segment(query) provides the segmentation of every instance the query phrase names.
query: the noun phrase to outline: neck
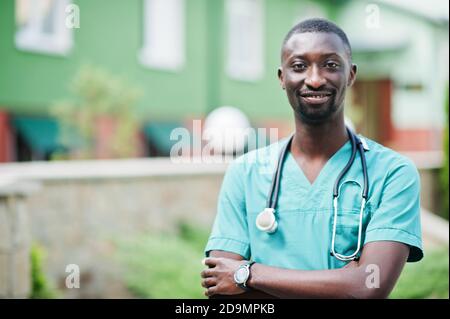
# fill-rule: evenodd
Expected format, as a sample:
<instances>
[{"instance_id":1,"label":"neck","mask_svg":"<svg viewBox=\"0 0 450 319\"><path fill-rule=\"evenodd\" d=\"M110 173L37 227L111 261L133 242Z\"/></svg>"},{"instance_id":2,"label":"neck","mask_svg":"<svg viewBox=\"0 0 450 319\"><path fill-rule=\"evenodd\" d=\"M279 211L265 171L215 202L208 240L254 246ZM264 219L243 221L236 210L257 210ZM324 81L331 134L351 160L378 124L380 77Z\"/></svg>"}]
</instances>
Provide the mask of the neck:
<instances>
[{"instance_id":1,"label":"neck","mask_svg":"<svg viewBox=\"0 0 450 319\"><path fill-rule=\"evenodd\" d=\"M313 125L305 123L296 117L295 120L295 133L291 147L291 151L294 156L300 156L312 159L317 159L319 158L328 159L345 144L348 139L348 135L346 129L343 116L338 116L335 120L317 125Z\"/></svg>"}]
</instances>

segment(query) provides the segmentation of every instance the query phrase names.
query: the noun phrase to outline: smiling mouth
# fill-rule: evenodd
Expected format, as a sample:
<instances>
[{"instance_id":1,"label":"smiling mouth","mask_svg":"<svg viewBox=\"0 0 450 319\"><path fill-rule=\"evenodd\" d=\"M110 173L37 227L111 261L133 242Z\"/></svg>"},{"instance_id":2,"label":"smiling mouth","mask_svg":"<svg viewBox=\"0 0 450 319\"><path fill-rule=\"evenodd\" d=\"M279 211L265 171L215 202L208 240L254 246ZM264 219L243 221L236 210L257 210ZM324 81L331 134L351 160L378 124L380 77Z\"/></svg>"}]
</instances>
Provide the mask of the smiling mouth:
<instances>
[{"instance_id":1,"label":"smiling mouth","mask_svg":"<svg viewBox=\"0 0 450 319\"><path fill-rule=\"evenodd\" d=\"M328 92L309 92L307 93L301 93L300 96L307 104L321 104L325 103L330 99L332 94Z\"/></svg>"}]
</instances>

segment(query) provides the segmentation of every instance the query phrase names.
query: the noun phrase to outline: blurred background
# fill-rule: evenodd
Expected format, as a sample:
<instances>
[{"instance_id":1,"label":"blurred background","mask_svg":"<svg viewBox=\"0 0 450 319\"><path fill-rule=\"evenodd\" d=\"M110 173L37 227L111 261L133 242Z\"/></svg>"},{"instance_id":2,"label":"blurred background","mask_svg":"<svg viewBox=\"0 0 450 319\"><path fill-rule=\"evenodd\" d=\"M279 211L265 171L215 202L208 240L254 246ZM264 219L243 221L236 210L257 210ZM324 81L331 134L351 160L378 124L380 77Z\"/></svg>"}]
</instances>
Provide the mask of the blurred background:
<instances>
[{"instance_id":1,"label":"blurred background","mask_svg":"<svg viewBox=\"0 0 450 319\"><path fill-rule=\"evenodd\" d=\"M170 133L181 127L191 136L186 140L187 157L201 156L191 137L203 133L194 123L204 123L208 115L222 107L234 111L217 114L210 125L224 128L232 122L255 128L277 128L279 138L287 136L293 128L292 111L276 77L282 40L292 26L306 17L324 17L335 22L345 30L353 47L353 58L359 69L356 83L347 96L346 115L358 132L411 158L420 171L422 187L421 199L425 258L420 263L407 265L391 298L448 298L448 117L449 1L389 0L360 1L354 0L216 0L5 0L0 2L0 297L65 298L203 298L199 275L203 250L214 218L218 194L227 163L192 162L176 164L168 157L177 140ZM251 148L227 150L235 155Z\"/></svg>"}]
</instances>

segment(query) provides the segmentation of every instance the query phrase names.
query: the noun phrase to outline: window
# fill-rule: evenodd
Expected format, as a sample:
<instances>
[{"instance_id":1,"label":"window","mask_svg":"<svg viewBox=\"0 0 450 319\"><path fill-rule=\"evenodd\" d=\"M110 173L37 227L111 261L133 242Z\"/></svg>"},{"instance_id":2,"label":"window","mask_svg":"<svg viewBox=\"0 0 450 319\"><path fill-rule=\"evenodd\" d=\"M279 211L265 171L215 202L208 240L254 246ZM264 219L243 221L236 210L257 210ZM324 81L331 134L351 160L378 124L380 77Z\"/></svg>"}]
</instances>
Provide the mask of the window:
<instances>
[{"instance_id":1,"label":"window","mask_svg":"<svg viewBox=\"0 0 450 319\"><path fill-rule=\"evenodd\" d=\"M152 68L170 70L178 70L183 67L185 60L185 19L184 0L144 0L144 32L143 47L140 52L139 59L143 64Z\"/></svg>"},{"instance_id":2,"label":"window","mask_svg":"<svg viewBox=\"0 0 450 319\"><path fill-rule=\"evenodd\" d=\"M15 43L16 47L21 50L52 54L64 55L71 49L73 41L71 28L66 27L65 23L66 15L65 9L71 2L71 0L16 0L15 5L15 14L16 24Z\"/></svg>"},{"instance_id":3,"label":"window","mask_svg":"<svg viewBox=\"0 0 450 319\"><path fill-rule=\"evenodd\" d=\"M227 20L227 55L226 70L228 75L234 79L250 81L256 81L263 77L264 69L264 16L263 0L227 0L226 4Z\"/></svg>"}]
</instances>

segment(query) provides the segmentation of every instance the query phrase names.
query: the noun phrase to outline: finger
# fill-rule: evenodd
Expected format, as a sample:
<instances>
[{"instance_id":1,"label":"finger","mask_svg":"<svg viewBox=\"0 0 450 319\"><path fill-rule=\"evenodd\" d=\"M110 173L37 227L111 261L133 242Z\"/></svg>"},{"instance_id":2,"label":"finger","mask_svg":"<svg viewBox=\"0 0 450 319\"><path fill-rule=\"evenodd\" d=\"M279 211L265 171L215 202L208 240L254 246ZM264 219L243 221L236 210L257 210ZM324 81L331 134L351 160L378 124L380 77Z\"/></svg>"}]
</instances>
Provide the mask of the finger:
<instances>
[{"instance_id":1,"label":"finger","mask_svg":"<svg viewBox=\"0 0 450 319\"><path fill-rule=\"evenodd\" d=\"M205 294L205 295L209 297L210 296L214 296L212 295L216 294L217 288L216 290L216 286L212 286L214 287L210 287L206 289Z\"/></svg>"},{"instance_id":2,"label":"finger","mask_svg":"<svg viewBox=\"0 0 450 319\"><path fill-rule=\"evenodd\" d=\"M210 277L213 276L213 272L215 272L211 269L206 269L201 272L201 277L204 278Z\"/></svg>"},{"instance_id":3,"label":"finger","mask_svg":"<svg viewBox=\"0 0 450 319\"><path fill-rule=\"evenodd\" d=\"M202 287L207 288L211 287L216 285L217 281L215 277L209 277L202 280Z\"/></svg>"},{"instance_id":4,"label":"finger","mask_svg":"<svg viewBox=\"0 0 450 319\"><path fill-rule=\"evenodd\" d=\"M216 266L219 260L219 258L209 257L210 258L205 258L204 260L204 264L207 266L212 267Z\"/></svg>"}]
</instances>

